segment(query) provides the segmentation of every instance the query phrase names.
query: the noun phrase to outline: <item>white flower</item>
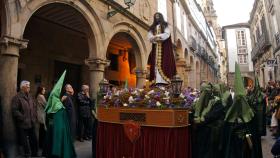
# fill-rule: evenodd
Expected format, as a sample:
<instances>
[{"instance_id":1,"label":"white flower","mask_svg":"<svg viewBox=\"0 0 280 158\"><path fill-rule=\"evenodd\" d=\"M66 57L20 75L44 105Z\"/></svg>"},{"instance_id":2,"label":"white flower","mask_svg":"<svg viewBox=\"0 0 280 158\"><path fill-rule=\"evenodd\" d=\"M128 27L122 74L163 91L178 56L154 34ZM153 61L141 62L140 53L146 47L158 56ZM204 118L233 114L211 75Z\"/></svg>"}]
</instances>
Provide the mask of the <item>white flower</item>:
<instances>
[{"instance_id":1,"label":"white flower","mask_svg":"<svg viewBox=\"0 0 280 158\"><path fill-rule=\"evenodd\" d=\"M185 98L184 94L181 93L179 97L184 98Z\"/></svg>"},{"instance_id":2,"label":"white flower","mask_svg":"<svg viewBox=\"0 0 280 158\"><path fill-rule=\"evenodd\" d=\"M138 93L137 92L136 90L130 93L134 95Z\"/></svg>"},{"instance_id":3,"label":"white flower","mask_svg":"<svg viewBox=\"0 0 280 158\"><path fill-rule=\"evenodd\" d=\"M119 96L120 95L120 91L118 89L117 92L116 91L115 96Z\"/></svg>"},{"instance_id":4,"label":"white flower","mask_svg":"<svg viewBox=\"0 0 280 158\"><path fill-rule=\"evenodd\" d=\"M133 96L130 96L128 100L130 102L128 103L133 103L134 101Z\"/></svg>"},{"instance_id":5,"label":"white flower","mask_svg":"<svg viewBox=\"0 0 280 158\"><path fill-rule=\"evenodd\" d=\"M162 105L161 104L158 100L156 103L156 107L157 105L158 107Z\"/></svg>"},{"instance_id":6,"label":"white flower","mask_svg":"<svg viewBox=\"0 0 280 158\"><path fill-rule=\"evenodd\" d=\"M154 90L152 90L148 92L148 96L149 95L154 93Z\"/></svg>"},{"instance_id":7,"label":"white flower","mask_svg":"<svg viewBox=\"0 0 280 158\"><path fill-rule=\"evenodd\" d=\"M112 98L112 96L109 96L110 101Z\"/></svg>"},{"instance_id":8,"label":"white flower","mask_svg":"<svg viewBox=\"0 0 280 158\"><path fill-rule=\"evenodd\" d=\"M129 105L126 103L123 104L124 108L125 107Z\"/></svg>"},{"instance_id":9,"label":"white flower","mask_svg":"<svg viewBox=\"0 0 280 158\"><path fill-rule=\"evenodd\" d=\"M161 86L159 88L164 91L165 91L165 87Z\"/></svg>"},{"instance_id":10,"label":"white flower","mask_svg":"<svg viewBox=\"0 0 280 158\"><path fill-rule=\"evenodd\" d=\"M104 99L108 99L109 98L110 100L110 96L109 95L105 95L104 98Z\"/></svg>"},{"instance_id":11,"label":"white flower","mask_svg":"<svg viewBox=\"0 0 280 158\"><path fill-rule=\"evenodd\" d=\"M170 93L171 92L165 91L164 93L166 97L168 97Z\"/></svg>"},{"instance_id":12,"label":"white flower","mask_svg":"<svg viewBox=\"0 0 280 158\"><path fill-rule=\"evenodd\" d=\"M145 95L146 100L147 99L150 99L149 95Z\"/></svg>"},{"instance_id":13,"label":"white flower","mask_svg":"<svg viewBox=\"0 0 280 158\"><path fill-rule=\"evenodd\" d=\"M139 89L139 92L143 92L145 90L143 89Z\"/></svg>"}]
</instances>

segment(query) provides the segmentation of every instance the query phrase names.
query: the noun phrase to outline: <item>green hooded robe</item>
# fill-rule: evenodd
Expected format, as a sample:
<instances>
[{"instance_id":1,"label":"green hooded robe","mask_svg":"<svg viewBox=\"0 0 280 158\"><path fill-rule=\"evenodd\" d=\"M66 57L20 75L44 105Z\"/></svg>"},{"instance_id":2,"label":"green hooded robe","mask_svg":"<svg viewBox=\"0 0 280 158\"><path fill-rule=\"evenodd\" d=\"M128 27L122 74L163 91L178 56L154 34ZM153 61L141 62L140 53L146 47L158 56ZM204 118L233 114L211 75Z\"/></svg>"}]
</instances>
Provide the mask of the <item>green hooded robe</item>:
<instances>
[{"instance_id":1,"label":"green hooded robe","mask_svg":"<svg viewBox=\"0 0 280 158\"><path fill-rule=\"evenodd\" d=\"M193 158L222 158L222 141L221 137L223 126L225 112L221 97L222 95L220 94L221 90L219 85L203 84L201 87L201 95L199 99L195 104L194 111L195 122L193 125Z\"/></svg>"},{"instance_id":2,"label":"green hooded robe","mask_svg":"<svg viewBox=\"0 0 280 158\"><path fill-rule=\"evenodd\" d=\"M253 138L254 138L252 127L251 123L255 114L254 114L253 110L250 106L247 101L246 94L238 63L235 66L235 79L234 86L235 94L232 106L230 106L226 114L225 121L223 136L224 137L223 142L223 150L224 158L259 158L258 153L256 146L256 143Z\"/></svg>"},{"instance_id":3,"label":"green hooded robe","mask_svg":"<svg viewBox=\"0 0 280 158\"><path fill-rule=\"evenodd\" d=\"M48 120L47 138L47 142L46 143L48 147L45 148L47 148L45 152L48 158L49 157L70 158L74 158L77 156L76 155L71 134L69 121L67 115L67 113L60 99L60 95L64 80L66 72L65 70L64 72L54 87L49 97L45 111L46 111Z\"/></svg>"}]
</instances>

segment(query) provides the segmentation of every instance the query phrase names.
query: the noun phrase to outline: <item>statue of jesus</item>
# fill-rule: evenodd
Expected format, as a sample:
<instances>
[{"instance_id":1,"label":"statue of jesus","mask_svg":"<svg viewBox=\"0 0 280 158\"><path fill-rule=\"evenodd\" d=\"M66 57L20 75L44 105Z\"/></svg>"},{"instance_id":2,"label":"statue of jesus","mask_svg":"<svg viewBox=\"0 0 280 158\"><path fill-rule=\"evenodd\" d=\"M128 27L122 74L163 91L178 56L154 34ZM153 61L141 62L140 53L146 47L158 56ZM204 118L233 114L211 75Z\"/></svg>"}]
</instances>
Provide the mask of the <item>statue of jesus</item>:
<instances>
[{"instance_id":1,"label":"statue of jesus","mask_svg":"<svg viewBox=\"0 0 280 158\"><path fill-rule=\"evenodd\" d=\"M176 66L172 47L171 36L170 30L168 24L164 19L163 15L162 14L158 12L154 14L154 19L153 23L150 27L149 31L148 36L149 41L152 43L152 50L150 54L148 62L149 62L150 66L150 81L155 83L156 85L159 84L168 84L171 82L171 78L175 75L176 75Z\"/></svg>"}]
</instances>

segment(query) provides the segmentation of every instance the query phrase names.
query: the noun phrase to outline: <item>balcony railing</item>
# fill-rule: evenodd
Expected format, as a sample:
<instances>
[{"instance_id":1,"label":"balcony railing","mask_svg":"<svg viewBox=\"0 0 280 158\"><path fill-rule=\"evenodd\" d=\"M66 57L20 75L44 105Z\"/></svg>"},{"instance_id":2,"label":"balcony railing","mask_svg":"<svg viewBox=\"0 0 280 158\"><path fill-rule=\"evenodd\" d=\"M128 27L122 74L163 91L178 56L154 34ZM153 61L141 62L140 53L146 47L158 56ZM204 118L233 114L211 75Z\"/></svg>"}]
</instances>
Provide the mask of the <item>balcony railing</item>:
<instances>
[{"instance_id":1,"label":"balcony railing","mask_svg":"<svg viewBox=\"0 0 280 158\"><path fill-rule=\"evenodd\" d=\"M252 49L251 54L253 60L255 60L257 58L259 50L260 50L259 45L255 44L255 47Z\"/></svg>"},{"instance_id":2,"label":"balcony railing","mask_svg":"<svg viewBox=\"0 0 280 158\"><path fill-rule=\"evenodd\" d=\"M257 43L256 43L254 48L253 48L251 53L252 57L253 61L254 60L260 55L265 52L265 50L271 46L271 44L268 38L268 36L266 32L264 32L259 38Z\"/></svg>"},{"instance_id":3,"label":"balcony railing","mask_svg":"<svg viewBox=\"0 0 280 158\"><path fill-rule=\"evenodd\" d=\"M202 54L201 52L201 57L207 64L208 62L208 53L203 49Z\"/></svg>"},{"instance_id":4,"label":"balcony railing","mask_svg":"<svg viewBox=\"0 0 280 158\"><path fill-rule=\"evenodd\" d=\"M276 33L275 35L276 47L276 48L280 47L280 33Z\"/></svg>"},{"instance_id":5,"label":"balcony railing","mask_svg":"<svg viewBox=\"0 0 280 158\"><path fill-rule=\"evenodd\" d=\"M200 56L201 56L202 52L201 51L202 47L199 45L197 45L197 55Z\"/></svg>"},{"instance_id":6,"label":"balcony railing","mask_svg":"<svg viewBox=\"0 0 280 158\"><path fill-rule=\"evenodd\" d=\"M190 49L194 50L193 51L197 50L197 43L194 37L192 35L191 38Z\"/></svg>"}]
</instances>

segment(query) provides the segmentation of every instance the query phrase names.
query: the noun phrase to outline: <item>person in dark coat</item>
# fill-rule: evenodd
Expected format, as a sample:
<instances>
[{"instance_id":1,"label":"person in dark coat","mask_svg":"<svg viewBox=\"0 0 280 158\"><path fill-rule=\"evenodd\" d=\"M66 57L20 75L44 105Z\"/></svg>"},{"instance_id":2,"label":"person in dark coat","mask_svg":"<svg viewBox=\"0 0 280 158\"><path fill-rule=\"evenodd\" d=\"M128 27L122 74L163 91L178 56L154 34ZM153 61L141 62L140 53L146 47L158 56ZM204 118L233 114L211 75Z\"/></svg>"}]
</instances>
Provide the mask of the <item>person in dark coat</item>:
<instances>
[{"instance_id":1,"label":"person in dark coat","mask_svg":"<svg viewBox=\"0 0 280 158\"><path fill-rule=\"evenodd\" d=\"M23 147L24 151L24 156L37 156L38 151L38 147L37 138L35 132L35 127L37 120L37 108L33 98L31 96L29 92L30 92L30 82L28 81L22 81L20 85L20 91L17 95L13 97L12 102L12 112L13 116L15 119L16 126L18 130L20 142Z\"/></svg>"},{"instance_id":2,"label":"person in dark coat","mask_svg":"<svg viewBox=\"0 0 280 158\"><path fill-rule=\"evenodd\" d=\"M63 104L66 109L70 124L70 129L72 134L73 140L75 139L76 135L76 119L75 108L73 94L74 96L74 91L71 85L70 84L66 84L65 87L65 92L66 92L63 96L61 100Z\"/></svg>"},{"instance_id":3,"label":"person in dark coat","mask_svg":"<svg viewBox=\"0 0 280 158\"><path fill-rule=\"evenodd\" d=\"M77 97L78 109L78 113L79 121L78 126L79 124L78 133L79 141L83 142L84 139L88 141L91 137L90 130L91 124L90 126L91 120L91 108L93 103L89 95L89 86L87 85L82 85L82 91L78 93Z\"/></svg>"},{"instance_id":4,"label":"person in dark coat","mask_svg":"<svg viewBox=\"0 0 280 158\"><path fill-rule=\"evenodd\" d=\"M271 152L274 156L275 157L280 157L280 136L276 141L274 145L272 147Z\"/></svg>"}]
</instances>

